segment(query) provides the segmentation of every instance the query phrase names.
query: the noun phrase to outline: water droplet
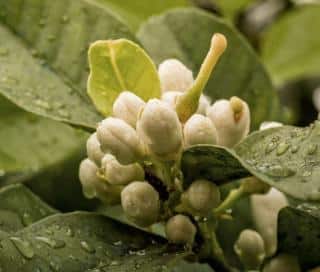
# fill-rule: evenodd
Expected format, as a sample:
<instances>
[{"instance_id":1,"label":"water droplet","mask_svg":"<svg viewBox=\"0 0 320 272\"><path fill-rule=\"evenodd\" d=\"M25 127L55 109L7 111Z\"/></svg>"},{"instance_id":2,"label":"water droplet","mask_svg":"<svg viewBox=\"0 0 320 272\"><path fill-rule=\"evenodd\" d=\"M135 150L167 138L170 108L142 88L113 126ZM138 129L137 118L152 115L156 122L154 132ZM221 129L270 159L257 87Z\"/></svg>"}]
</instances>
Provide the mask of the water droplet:
<instances>
[{"instance_id":1,"label":"water droplet","mask_svg":"<svg viewBox=\"0 0 320 272\"><path fill-rule=\"evenodd\" d=\"M56 36L54 35L49 35L47 39L50 41L54 41L56 38Z\"/></svg>"},{"instance_id":2,"label":"water droplet","mask_svg":"<svg viewBox=\"0 0 320 272\"><path fill-rule=\"evenodd\" d=\"M123 244L121 240L117 241L112 244L116 246L121 246Z\"/></svg>"},{"instance_id":3,"label":"water droplet","mask_svg":"<svg viewBox=\"0 0 320 272\"><path fill-rule=\"evenodd\" d=\"M49 265L52 270L56 272L60 271L60 266L57 262L53 261L50 261Z\"/></svg>"},{"instance_id":4,"label":"water droplet","mask_svg":"<svg viewBox=\"0 0 320 272\"><path fill-rule=\"evenodd\" d=\"M66 230L66 234L70 237L73 237L74 236L74 232L69 226Z\"/></svg>"},{"instance_id":5,"label":"water droplet","mask_svg":"<svg viewBox=\"0 0 320 272\"><path fill-rule=\"evenodd\" d=\"M289 144L285 143L280 143L277 148L277 150L276 154L279 156L285 154L288 149L290 146Z\"/></svg>"},{"instance_id":6,"label":"water droplet","mask_svg":"<svg viewBox=\"0 0 320 272\"><path fill-rule=\"evenodd\" d=\"M21 254L23 256L28 259L30 259L34 256L34 252L33 249L28 241L26 241L19 237L11 237L8 239L10 239L17 249Z\"/></svg>"},{"instance_id":7,"label":"water droplet","mask_svg":"<svg viewBox=\"0 0 320 272\"><path fill-rule=\"evenodd\" d=\"M83 249L87 252L91 254L95 253L95 248L87 242L86 241L82 241L80 242L82 249Z\"/></svg>"},{"instance_id":8,"label":"water droplet","mask_svg":"<svg viewBox=\"0 0 320 272\"><path fill-rule=\"evenodd\" d=\"M63 15L61 19L62 24L63 23L65 23L69 22L69 19L68 15Z\"/></svg>"},{"instance_id":9,"label":"water droplet","mask_svg":"<svg viewBox=\"0 0 320 272\"><path fill-rule=\"evenodd\" d=\"M317 144L310 144L307 148L307 153L308 155L312 155L316 153L318 147Z\"/></svg>"},{"instance_id":10,"label":"water droplet","mask_svg":"<svg viewBox=\"0 0 320 272\"><path fill-rule=\"evenodd\" d=\"M268 154L270 153L277 148L278 144L278 143L273 141L271 142L270 143L266 145L265 149L265 153Z\"/></svg>"},{"instance_id":11,"label":"water droplet","mask_svg":"<svg viewBox=\"0 0 320 272\"><path fill-rule=\"evenodd\" d=\"M112 266L116 266L119 265L119 262L117 261L113 261L109 264Z\"/></svg>"},{"instance_id":12,"label":"water droplet","mask_svg":"<svg viewBox=\"0 0 320 272\"><path fill-rule=\"evenodd\" d=\"M38 23L40 27L41 27L45 26L46 22L47 21L43 18L41 19L40 19L39 23Z\"/></svg>"},{"instance_id":13,"label":"water droplet","mask_svg":"<svg viewBox=\"0 0 320 272\"><path fill-rule=\"evenodd\" d=\"M70 117L70 113L66 110L62 109L59 109L57 112L60 116L66 118Z\"/></svg>"},{"instance_id":14,"label":"water droplet","mask_svg":"<svg viewBox=\"0 0 320 272\"><path fill-rule=\"evenodd\" d=\"M35 104L40 107L44 109L49 110L51 109L51 107L48 102L47 102L43 100L37 99L36 101L35 99Z\"/></svg>"},{"instance_id":15,"label":"water droplet","mask_svg":"<svg viewBox=\"0 0 320 272\"><path fill-rule=\"evenodd\" d=\"M308 177L312 175L312 171L311 170L307 170L303 172L302 175L304 177Z\"/></svg>"},{"instance_id":16,"label":"water droplet","mask_svg":"<svg viewBox=\"0 0 320 272\"><path fill-rule=\"evenodd\" d=\"M4 177L6 173L4 169L0 169L0 177Z\"/></svg>"},{"instance_id":17,"label":"water droplet","mask_svg":"<svg viewBox=\"0 0 320 272\"><path fill-rule=\"evenodd\" d=\"M26 212L24 214L23 212L22 218L22 222L24 226L28 226L33 223L33 220L30 214Z\"/></svg>"},{"instance_id":18,"label":"water droplet","mask_svg":"<svg viewBox=\"0 0 320 272\"><path fill-rule=\"evenodd\" d=\"M42 236L39 236L35 237L35 239L44 243L50 246L50 247L55 249L62 248L65 246L65 242L61 240L52 239L47 237Z\"/></svg>"},{"instance_id":19,"label":"water droplet","mask_svg":"<svg viewBox=\"0 0 320 272\"><path fill-rule=\"evenodd\" d=\"M268 168L265 168L263 172L268 175L274 177L289 177L295 174L295 171L286 167L284 167L280 165L273 165Z\"/></svg>"},{"instance_id":20,"label":"water droplet","mask_svg":"<svg viewBox=\"0 0 320 272\"><path fill-rule=\"evenodd\" d=\"M8 50L10 49L6 48L0 47L0 56L8 56L10 51Z\"/></svg>"},{"instance_id":21,"label":"water droplet","mask_svg":"<svg viewBox=\"0 0 320 272\"><path fill-rule=\"evenodd\" d=\"M290 150L292 154L293 152L293 154L298 152L299 148L299 146L295 145L293 146L291 146Z\"/></svg>"}]
</instances>

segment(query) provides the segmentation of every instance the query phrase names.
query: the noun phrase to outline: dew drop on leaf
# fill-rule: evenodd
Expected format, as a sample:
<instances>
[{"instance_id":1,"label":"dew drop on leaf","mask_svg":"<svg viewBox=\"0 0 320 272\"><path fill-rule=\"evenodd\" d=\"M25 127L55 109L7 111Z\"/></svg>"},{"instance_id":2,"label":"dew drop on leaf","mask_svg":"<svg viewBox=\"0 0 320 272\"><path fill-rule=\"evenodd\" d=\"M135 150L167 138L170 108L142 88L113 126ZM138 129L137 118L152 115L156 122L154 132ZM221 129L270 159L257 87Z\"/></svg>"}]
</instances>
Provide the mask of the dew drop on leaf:
<instances>
[{"instance_id":1,"label":"dew drop on leaf","mask_svg":"<svg viewBox=\"0 0 320 272\"><path fill-rule=\"evenodd\" d=\"M24 226L28 226L33 223L33 221L31 215L29 213L25 212L24 214L23 212L22 218L22 222Z\"/></svg>"},{"instance_id":2,"label":"dew drop on leaf","mask_svg":"<svg viewBox=\"0 0 320 272\"><path fill-rule=\"evenodd\" d=\"M65 242L61 240L52 239L47 237L41 236L37 236L35 239L42 242L46 244L52 248L56 249L65 247Z\"/></svg>"},{"instance_id":3,"label":"dew drop on leaf","mask_svg":"<svg viewBox=\"0 0 320 272\"><path fill-rule=\"evenodd\" d=\"M83 249L87 252L91 254L95 253L95 248L86 241L81 241L80 244L81 244L81 248Z\"/></svg>"},{"instance_id":4,"label":"dew drop on leaf","mask_svg":"<svg viewBox=\"0 0 320 272\"><path fill-rule=\"evenodd\" d=\"M285 154L288 149L289 149L290 145L286 143L280 143L277 148L277 150L276 154L279 156Z\"/></svg>"},{"instance_id":5,"label":"dew drop on leaf","mask_svg":"<svg viewBox=\"0 0 320 272\"><path fill-rule=\"evenodd\" d=\"M28 259L31 259L34 255L34 251L31 245L28 241L26 241L19 237L11 237L8 239L10 239L17 249L21 254L24 257Z\"/></svg>"}]
</instances>

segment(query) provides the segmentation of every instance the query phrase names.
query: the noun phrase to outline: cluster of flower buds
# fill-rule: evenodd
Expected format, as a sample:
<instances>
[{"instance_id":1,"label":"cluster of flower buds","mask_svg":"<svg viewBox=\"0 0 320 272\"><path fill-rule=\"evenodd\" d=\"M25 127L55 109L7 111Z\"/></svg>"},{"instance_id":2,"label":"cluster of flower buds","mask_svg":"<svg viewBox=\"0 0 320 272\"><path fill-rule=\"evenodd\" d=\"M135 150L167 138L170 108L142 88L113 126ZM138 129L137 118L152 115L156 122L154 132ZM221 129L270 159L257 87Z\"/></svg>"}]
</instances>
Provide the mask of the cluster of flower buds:
<instances>
[{"instance_id":1,"label":"cluster of flower buds","mask_svg":"<svg viewBox=\"0 0 320 272\"><path fill-rule=\"evenodd\" d=\"M214 144L231 147L238 143L249 133L250 121L250 114L248 104L236 96L226 100L218 100L212 104L209 98L204 95L194 95L197 108L186 115L180 101L185 100L188 106L189 96L189 89L202 83L198 79L194 80L192 72L178 60L170 59L160 64L158 72L161 84L162 98L145 101L129 91L123 91L114 102L112 116L105 119L99 123L96 132L89 137L87 144L87 152L88 158L81 163L79 176L85 195L89 198L97 197L108 203L121 203L125 215L134 223L141 227L147 227L157 222L162 222L166 225L165 230L168 240L175 243L190 244L194 242L197 229L193 219L195 216L205 218L221 203L219 187L211 181L205 180L196 180L184 190L185 186L180 171L176 171L184 148L199 144ZM175 199L177 194L180 201L171 201L163 198L160 189L149 180L150 175L156 176L162 182L168 193L175 192ZM225 38L214 36L213 47L220 55L225 47ZM202 81L204 72L208 68L206 63L199 73ZM216 52L210 52L212 58L217 62ZM217 46L218 42L223 46Z\"/></svg>"}]
</instances>

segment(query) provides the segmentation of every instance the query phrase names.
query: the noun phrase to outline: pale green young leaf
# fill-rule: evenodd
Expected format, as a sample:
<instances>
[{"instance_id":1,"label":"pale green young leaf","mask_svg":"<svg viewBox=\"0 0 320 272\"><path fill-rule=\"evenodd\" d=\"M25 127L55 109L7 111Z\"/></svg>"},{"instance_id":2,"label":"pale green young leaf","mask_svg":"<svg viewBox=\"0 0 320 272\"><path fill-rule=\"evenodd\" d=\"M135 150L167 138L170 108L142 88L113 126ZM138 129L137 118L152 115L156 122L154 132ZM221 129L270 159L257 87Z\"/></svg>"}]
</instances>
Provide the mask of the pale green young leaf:
<instances>
[{"instance_id":1,"label":"pale green young leaf","mask_svg":"<svg viewBox=\"0 0 320 272\"><path fill-rule=\"evenodd\" d=\"M89 52L89 63L91 72L88 81L88 93L98 110L105 116L111 114L113 102L121 92L127 90L134 93L146 101L151 98L160 96L160 82L155 65L149 57L140 46L131 41L123 39L115 40L98 41L91 45Z\"/></svg>"}]
</instances>

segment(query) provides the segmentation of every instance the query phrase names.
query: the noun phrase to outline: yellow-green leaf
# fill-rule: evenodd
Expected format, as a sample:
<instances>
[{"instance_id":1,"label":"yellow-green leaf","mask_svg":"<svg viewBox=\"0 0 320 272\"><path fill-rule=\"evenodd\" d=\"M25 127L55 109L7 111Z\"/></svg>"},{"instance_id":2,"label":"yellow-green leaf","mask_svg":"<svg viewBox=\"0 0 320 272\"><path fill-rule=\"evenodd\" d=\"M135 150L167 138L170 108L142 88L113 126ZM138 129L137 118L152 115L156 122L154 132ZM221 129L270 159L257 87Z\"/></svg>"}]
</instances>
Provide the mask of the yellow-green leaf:
<instances>
[{"instance_id":1,"label":"yellow-green leaf","mask_svg":"<svg viewBox=\"0 0 320 272\"><path fill-rule=\"evenodd\" d=\"M88 93L99 111L106 116L110 114L112 109L112 105L114 101L121 92L127 90L134 93L146 101L151 98L160 96L160 82L155 65L142 48L136 44L126 39L115 40L97 41L89 48L89 61L91 72L88 81Z\"/></svg>"}]
</instances>

